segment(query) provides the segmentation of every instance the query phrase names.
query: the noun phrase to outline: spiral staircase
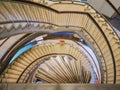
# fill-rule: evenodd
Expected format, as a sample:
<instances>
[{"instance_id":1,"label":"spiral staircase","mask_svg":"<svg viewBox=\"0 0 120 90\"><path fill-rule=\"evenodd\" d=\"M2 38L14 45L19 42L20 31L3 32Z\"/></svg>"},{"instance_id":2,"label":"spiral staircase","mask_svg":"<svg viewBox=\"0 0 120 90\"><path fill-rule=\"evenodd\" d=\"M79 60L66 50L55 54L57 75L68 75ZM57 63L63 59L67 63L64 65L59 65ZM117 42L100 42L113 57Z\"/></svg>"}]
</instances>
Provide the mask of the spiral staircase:
<instances>
[{"instance_id":1,"label":"spiral staircase","mask_svg":"<svg viewBox=\"0 0 120 90\"><path fill-rule=\"evenodd\" d=\"M77 89L88 90L86 89L93 90L119 90L120 78L120 41L119 36L114 30L112 26L104 16L98 12L91 6L87 3L82 3L77 0L51 0L53 1L47 0L48 1L42 0L19 0L21 1L13 0L0 1L0 83L1 81L0 88L2 90L12 90L16 89L20 90L25 88L31 90L40 88L49 90L58 89L62 90L67 89L72 90ZM12 59L21 49L25 47L30 44L33 46L20 54L12 62Z\"/></svg>"}]
</instances>

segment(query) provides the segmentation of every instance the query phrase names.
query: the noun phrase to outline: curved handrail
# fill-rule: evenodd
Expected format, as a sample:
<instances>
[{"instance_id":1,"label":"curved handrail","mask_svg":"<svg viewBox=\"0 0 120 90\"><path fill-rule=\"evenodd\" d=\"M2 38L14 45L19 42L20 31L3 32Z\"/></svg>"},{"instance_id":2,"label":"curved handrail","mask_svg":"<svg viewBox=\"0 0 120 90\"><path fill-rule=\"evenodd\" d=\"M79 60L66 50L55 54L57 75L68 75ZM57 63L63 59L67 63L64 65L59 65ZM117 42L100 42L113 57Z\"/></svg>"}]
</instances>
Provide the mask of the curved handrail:
<instances>
[{"instance_id":1,"label":"curved handrail","mask_svg":"<svg viewBox=\"0 0 120 90\"><path fill-rule=\"evenodd\" d=\"M113 60L114 70L114 77L115 75L114 80L114 84L116 81L115 82L116 76L116 68L114 67L116 67L114 55L112 51L112 49L110 45L110 43L108 39L98 24L89 13L85 13L83 14L88 14L89 15L92 20L93 18L94 23L96 23L96 25L99 29L107 43L109 49ZM80 14L82 12L69 12L71 11L67 12L69 11L66 11L62 12L59 13L75 13L78 14L76 13Z\"/></svg>"},{"instance_id":2,"label":"curved handrail","mask_svg":"<svg viewBox=\"0 0 120 90\"><path fill-rule=\"evenodd\" d=\"M89 32L83 28L82 29L84 29L84 30L94 41L97 46L98 47L101 53L102 56L105 63L105 67L108 68L106 67L106 63L104 58L104 56L99 46L95 40L92 36L91 34L89 34ZM75 27L75 28L81 28L81 27ZM64 27L64 26L61 26L61 27ZM107 75L106 75L106 78L107 78ZM72 27L73 27L73 26ZM77 33L76 34L77 34ZM107 73L106 73L107 74Z\"/></svg>"}]
</instances>

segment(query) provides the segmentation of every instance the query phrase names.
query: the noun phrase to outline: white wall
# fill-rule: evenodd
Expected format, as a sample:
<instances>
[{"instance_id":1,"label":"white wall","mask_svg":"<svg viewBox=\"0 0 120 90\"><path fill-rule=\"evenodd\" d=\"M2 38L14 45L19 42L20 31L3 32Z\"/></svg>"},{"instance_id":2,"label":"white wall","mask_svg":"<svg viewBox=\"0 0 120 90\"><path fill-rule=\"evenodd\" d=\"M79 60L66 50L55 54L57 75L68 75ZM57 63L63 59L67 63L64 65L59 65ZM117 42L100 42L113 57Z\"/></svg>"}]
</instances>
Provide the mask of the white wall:
<instances>
[{"instance_id":1,"label":"white wall","mask_svg":"<svg viewBox=\"0 0 120 90\"><path fill-rule=\"evenodd\" d=\"M108 0L118 9L120 6L120 0Z\"/></svg>"},{"instance_id":2,"label":"white wall","mask_svg":"<svg viewBox=\"0 0 120 90\"><path fill-rule=\"evenodd\" d=\"M105 1L107 0L87 0L88 3L92 6L98 11L109 17L111 17L114 13L115 12L113 8ZM118 1L120 2L120 0L111 0L113 3L115 1L114 5L118 4L117 5L117 7L120 6L120 5L115 2Z\"/></svg>"}]
</instances>

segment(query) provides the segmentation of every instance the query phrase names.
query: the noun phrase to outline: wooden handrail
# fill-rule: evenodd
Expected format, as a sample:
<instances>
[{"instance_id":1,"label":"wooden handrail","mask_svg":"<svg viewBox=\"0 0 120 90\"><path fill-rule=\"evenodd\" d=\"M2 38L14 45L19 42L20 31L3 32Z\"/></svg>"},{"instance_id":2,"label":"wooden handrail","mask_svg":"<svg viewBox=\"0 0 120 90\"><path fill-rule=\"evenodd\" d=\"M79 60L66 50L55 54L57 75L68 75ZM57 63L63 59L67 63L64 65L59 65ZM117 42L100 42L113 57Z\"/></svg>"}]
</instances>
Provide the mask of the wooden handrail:
<instances>
[{"instance_id":1,"label":"wooden handrail","mask_svg":"<svg viewBox=\"0 0 120 90\"><path fill-rule=\"evenodd\" d=\"M110 51L112 57L112 60L113 60L113 66L114 66L114 84L116 82L116 64L115 64L115 58L114 58L114 55L112 51L112 47L110 46L110 43L106 35L104 34L104 32L102 31L101 27L98 24L89 13L84 13L85 14L89 16L89 18L91 18L92 21L96 24L97 27L98 27L100 32L100 31L106 41L106 42ZM63 11L63 12L58 12L59 11L53 10L54 12L57 12L57 13L76 13L76 14L81 14L81 12L75 12L75 11ZM44 7L44 8L48 8L48 7ZM49 9L49 10L52 10L52 9ZM82 12L83 13L83 12Z\"/></svg>"}]
</instances>

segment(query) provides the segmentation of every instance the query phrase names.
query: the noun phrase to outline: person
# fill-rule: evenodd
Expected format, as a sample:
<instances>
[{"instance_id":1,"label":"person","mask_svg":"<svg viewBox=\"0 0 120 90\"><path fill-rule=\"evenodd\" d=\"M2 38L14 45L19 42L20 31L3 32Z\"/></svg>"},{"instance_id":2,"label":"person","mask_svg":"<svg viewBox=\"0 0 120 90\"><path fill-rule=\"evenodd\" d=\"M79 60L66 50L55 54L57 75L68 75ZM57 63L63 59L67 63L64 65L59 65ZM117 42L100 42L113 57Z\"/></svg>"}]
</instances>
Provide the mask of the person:
<instances>
[{"instance_id":1,"label":"person","mask_svg":"<svg viewBox=\"0 0 120 90\"><path fill-rule=\"evenodd\" d=\"M99 82L98 78L96 78L96 82L94 83L99 84Z\"/></svg>"}]
</instances>

